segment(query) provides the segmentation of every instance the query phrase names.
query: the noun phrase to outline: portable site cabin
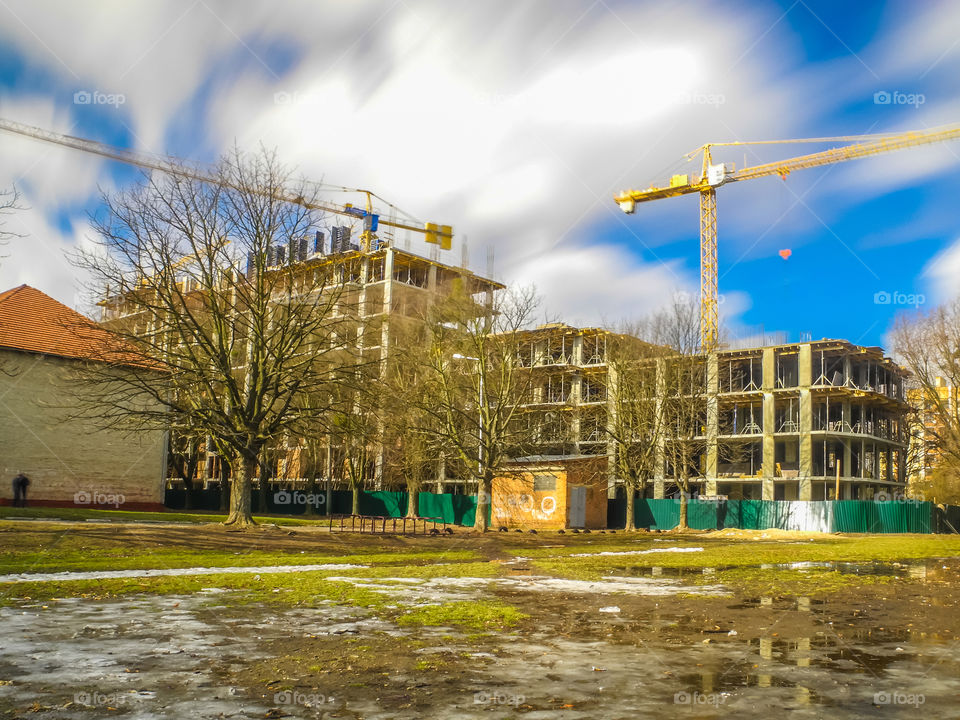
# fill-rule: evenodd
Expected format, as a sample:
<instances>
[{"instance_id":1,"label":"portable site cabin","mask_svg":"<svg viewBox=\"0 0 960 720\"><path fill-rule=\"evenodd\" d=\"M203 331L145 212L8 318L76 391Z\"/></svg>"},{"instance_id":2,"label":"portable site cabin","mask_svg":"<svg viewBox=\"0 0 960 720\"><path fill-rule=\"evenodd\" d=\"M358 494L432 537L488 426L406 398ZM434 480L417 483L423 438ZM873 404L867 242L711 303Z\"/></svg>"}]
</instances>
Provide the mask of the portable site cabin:
<instances>
[{"instance_id":1,"label":"portable site cabin","mask_svg":"<svg viewBox=\"0 0 960 720\"><path fill-rule=\"evenodd\" d=\"M605 528L607 515L607 492L606 457L590 456L530 456L509 462L503 473L492 481L492 526L525 529Z\"/></svg>"}]
</instances>

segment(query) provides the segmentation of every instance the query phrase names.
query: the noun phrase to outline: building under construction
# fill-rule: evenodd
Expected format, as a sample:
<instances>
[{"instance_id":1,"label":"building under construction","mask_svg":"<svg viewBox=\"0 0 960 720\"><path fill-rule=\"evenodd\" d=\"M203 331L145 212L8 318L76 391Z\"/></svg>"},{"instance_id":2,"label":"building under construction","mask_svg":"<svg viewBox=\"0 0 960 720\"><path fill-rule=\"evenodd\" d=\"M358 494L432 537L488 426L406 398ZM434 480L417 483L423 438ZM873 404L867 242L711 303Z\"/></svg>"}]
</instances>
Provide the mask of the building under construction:
<instances>
[{"instance_id":1,"label":"building under construction","mask_svg":"<svg viewBox=\"0 0 960 720\"><path fill-rule=\"evenodd\" d=\"M317 231L314 236L293 238L287 244L270 247L267 252L267 271L289 273L292 277L322 269L332 280L331 291L338 293L337 308L339 341L356 348L358 356L370 363L386 359L407 325L424 322L429 305L458 291L477 298L478 307L490 306L495 292L505 286L460 267L441 262L436 249L429 258L386 242L373 243L369 251L351 241L351 227L337 226L328 231ZM347 450L334 438L323 436L309 439L311 450L307 451L303 439L291 438L285 447L274 448L261 468L269 468L271 479L282 479L288 483L305 483L318 479L339 484L346 481L344 466L348 463L361 465L358 473L364 485L371 487L403 486L403 478L393 476L395 470L386 463L383 445L371 440L357 456L346 457ZM101 321L108 324L121 318L130 319L137 310L120 294L109 295L101 304ZM208 482L220 480L224 469L209 438L201 452L200 479ZM183 281L185 295L193 291L189 275ZM254 272L254 258L247 257L247 274ZM438 461L438 482L443 486L443 465Z\"/></svg>"},{"instance_id":2,"label":"building under construction","mask_svg":"<svg viewBox=\"0 0 960 720\"><path fill-rule=\"evenodd\" d=\"M903 371L877 347L861 347L842 340L823 340L753 348L720 350L704 357L706 383L697 462L700 477L693 482L700 495L747 499L792 500L867 499L879 492L901 492L906 481L907 411ZM529 348L522 359L537 374L530 409L539 416L539 431L534 440L543 454L606 455L610 469L617 448L608 429L613 401L606 352L610 332L595 328L580 329L556 322L529 332ZM661 446L647 492L657 499L678 493L665 451ZM608 488L612 496L619 484L611 469ZM670 440L668 435L659 440L665 446Z\"/></svg>"}]
</instances>

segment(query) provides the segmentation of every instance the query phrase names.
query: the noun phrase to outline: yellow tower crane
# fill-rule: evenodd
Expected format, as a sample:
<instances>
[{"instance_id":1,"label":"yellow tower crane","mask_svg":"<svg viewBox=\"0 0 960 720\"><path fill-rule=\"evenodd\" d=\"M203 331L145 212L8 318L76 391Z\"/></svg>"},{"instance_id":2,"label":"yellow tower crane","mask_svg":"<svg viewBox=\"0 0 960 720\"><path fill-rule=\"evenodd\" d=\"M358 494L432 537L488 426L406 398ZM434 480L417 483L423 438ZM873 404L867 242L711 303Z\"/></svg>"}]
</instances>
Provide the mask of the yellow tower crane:
<instances>
[{"instance_id":1,"label":"yellow tower crane","mask_svg":"<svg viewBox=\"0 0 960 720\"><path fill-rule=\"evenodd\" d=\"M203 165L188 163L177 158L152 154L120 148L96 141L62 134L10 120L0 118L0 130L38 140L105 157L139 167L214 184L222 184L222 180L217 177L214 169ZM361 238L363 250L367 253L376 246L378 225L425 234L425 242L439 245L441 249L448 250L452 247L452 226L432 223L420 224L413 220L404 221L382 218L373 208L373 197L379 197L369 190L335 187L339 191L354 192L365 196L365 208L358 208L350 204L339 205L330 203L307 202L303 197L288 195L281 196L276 199L313 209L363 219L364 228Z\"/></svg>"},{"instance_id":2,"label":"yellow tower crane","mask_svg":"<svg viewBox=\"0 0 960 720\"><path fill-rule=\"evenodd\" d=\"M717 299L718 285L717 262L717 221L716 188L727 183L776 175L784 178L792 171L826 165L897 150L943 141L960 138L960 124L920 131L902 132L897 134L812 138L794 140L708 143L684 156L688 161L702 153L701 171L699 178L691 178L687 175L673 175L666 187L651 186L645 190L627 190L615 196L615 200L624 212L633 214L637 203L695 193L700 194L700 328L702 350L707 351L715 350L718 340L718 322ZM811 154L743 168L736 170L732 164L714 163L711 154L711 148L725 146L802 143L811 142L846 142L850 144Z\"/></svg>"}]
</instances>

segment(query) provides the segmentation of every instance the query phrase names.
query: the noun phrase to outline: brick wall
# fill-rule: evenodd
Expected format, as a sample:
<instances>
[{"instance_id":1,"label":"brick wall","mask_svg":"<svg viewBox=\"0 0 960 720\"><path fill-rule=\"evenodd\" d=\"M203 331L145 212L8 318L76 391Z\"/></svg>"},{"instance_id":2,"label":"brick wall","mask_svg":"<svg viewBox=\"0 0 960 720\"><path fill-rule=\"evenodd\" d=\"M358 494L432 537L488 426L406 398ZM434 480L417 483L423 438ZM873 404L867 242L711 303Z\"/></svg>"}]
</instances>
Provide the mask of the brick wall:
<instances>
[{"instance_id":1,"label":"brick wall","mask_svg":"<svg viewBox=\"0 0 960 720\"><path fill-rule=\"evenodd\" d=\"M113 507L121 509L161 509L163 501L164 434L159 431L140 431L130 434L116 430L95 429L89 422L66 419L72 402L69 372L73 361L0 349L0 394L0 503L9 504L12 499L11 479L22 470L31 480L28 497L30 504Z\"/></svg>"}]
</instances>

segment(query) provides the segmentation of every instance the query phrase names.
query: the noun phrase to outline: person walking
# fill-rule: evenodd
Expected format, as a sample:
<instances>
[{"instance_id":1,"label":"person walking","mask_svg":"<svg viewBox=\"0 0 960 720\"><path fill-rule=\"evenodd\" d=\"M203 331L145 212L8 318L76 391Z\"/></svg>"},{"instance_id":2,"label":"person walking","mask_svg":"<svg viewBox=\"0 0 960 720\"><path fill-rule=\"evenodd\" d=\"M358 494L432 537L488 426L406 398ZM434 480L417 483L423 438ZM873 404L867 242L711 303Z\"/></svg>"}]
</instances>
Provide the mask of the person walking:
<instances>
[{"instance_id":1,"label":"person walking","mask_svg":"<svg viewBox=\"0 0 960 720\"><path fill-rule=\"evenodd\" d=\"M27 489L30 484L29 478L20 471L13 479L13 492L14 496L13 507L27 507Z\"/></svg>"}]
</instances>

